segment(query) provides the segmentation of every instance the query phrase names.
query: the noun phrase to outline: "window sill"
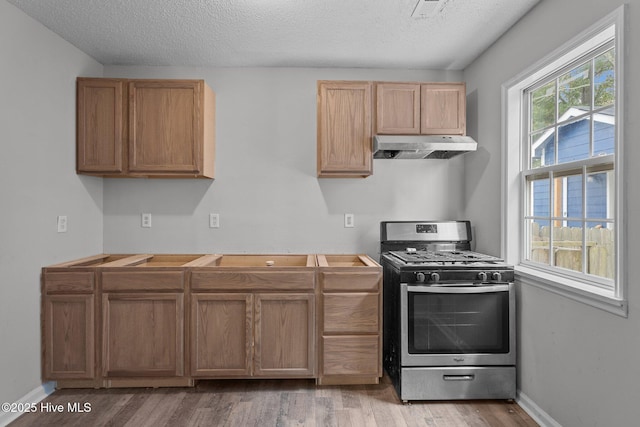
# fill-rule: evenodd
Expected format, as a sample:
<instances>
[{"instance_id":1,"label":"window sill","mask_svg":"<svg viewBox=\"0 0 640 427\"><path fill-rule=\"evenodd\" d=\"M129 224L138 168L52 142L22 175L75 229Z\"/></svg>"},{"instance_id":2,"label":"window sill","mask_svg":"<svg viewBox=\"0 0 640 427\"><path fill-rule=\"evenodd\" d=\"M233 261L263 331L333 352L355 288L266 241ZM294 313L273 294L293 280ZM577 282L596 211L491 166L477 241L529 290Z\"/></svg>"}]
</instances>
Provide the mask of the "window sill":
<instances>
[{"instance_id":1,"label":"window sill","mask_svg":"<svg viewBox=\"0 0 640 427\"><path fill-rule=\"evenodd\" d=\"M591 306L598 308L622 317L627 317L628 313L627 300L616 298L609 292L605 290L595 289L586 290L581 282L551 274L547 272L525 266L520 265L515 267L516 277L522 284L534 286Z\"/></svg>"}]
</instances>

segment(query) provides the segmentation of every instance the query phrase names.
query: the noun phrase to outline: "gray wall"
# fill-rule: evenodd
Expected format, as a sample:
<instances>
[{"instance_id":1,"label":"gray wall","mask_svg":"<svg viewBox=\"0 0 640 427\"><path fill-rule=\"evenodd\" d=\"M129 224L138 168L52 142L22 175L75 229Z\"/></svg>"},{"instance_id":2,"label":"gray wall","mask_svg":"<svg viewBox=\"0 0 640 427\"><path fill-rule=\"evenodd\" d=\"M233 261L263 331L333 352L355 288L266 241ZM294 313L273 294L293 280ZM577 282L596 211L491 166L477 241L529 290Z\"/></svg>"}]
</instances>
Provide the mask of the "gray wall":
<instances>
[{"instance_id":1,"label":"gray wall","mask_svg":"<svg viewBox=\"0 0 640 427\"><path fill-rule=\"evenodd\" d=\"M463 205L463 157L447 160L374 160L374 175L365 179L317 179L316 174L316 81L320 79L375 80L459 80L462 73L438 71L345 70L288 68L250 69L205 69L162 67L107 67L104 76L139 78L204 78L216 93L217 121L216 177L214 181L121 179L104 181L104 239L106 252L177 252L340 253L365 252L377 257L379 237L379 222L386 219L459 218ZM220 213L221 229L208 229L209 212ZM141 212L153 213L153 228L140 228ZM344 228L343 213L355 213L355 229Z\"/></svg>"},{"instance_id":2,"label":"gray wall","mask_svg":"<svg viewBox=\"0 0 640 427\"><path fill-rule=\"evenodd\" d=\"M636 277L640 277L640 265L634 260L637 253L635 245L640 239L640 229L637 220L640 212L640 193L630 184L640 182L640 170L636 165L640 160L640 128L637 118L639 113L640 85L636 77L640 72L640 27L640 0L630 0L627 12L626 93L625 150L625 188L628 249L627 275L628 279L629 318L622 318L534 287L519 286L519 388L524 395L563 426L624 426L637 425L637 407L640 396L640 335L640 294ZM500 205L501 173L501 85L621 5L617 2L573 0L544 0L464 71L472 106L467 114L482 147L477 155L466 157L465 195L466 213L474 221L479 232L478 250L496 254L500 253L501 213Z\"/></svg>"},{"instance_id":3,"label":"gray wall","mask_svg":"<svg viewBox=\"0 0 640 427\"><path fill-rule=\"evenodd\" d=\"M0 6L0 140L2 152L0 162L0 402L12 402L40 386L40 268L46 265L102 251L102 181L96 178L78 177L75 173L75 76L82 74L102 72L102 66L28 17L13 6L2 0ZM60 235L56 230L57 215L68 215L68 232Z\"/></svg>"}]
</instances>

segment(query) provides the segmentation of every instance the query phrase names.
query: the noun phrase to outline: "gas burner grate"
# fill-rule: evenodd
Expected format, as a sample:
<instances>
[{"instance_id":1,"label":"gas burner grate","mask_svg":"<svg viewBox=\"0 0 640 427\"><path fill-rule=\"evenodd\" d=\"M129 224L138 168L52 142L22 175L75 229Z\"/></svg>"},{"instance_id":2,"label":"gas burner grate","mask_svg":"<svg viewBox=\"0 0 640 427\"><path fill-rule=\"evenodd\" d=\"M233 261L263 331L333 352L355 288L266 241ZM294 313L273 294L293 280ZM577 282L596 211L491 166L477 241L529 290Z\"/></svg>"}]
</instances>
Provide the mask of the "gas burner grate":
<instances>
[{"instance_id":1,"label":"gas burner grate","mask_svg":"<svg viewBox=\"0 0 640 427\"><path fill-rule=\"evenodd\" d=\"M397 258L406 263L416 264L425 263L443 263L447 264L460 263L464 264L480 262L484 263L491 262L503 262L501 258L466 250L460 251L455 250L449 251L418 251L409 249L404 251L391 251L390 253Z\"/></svg>"}]
</instances>

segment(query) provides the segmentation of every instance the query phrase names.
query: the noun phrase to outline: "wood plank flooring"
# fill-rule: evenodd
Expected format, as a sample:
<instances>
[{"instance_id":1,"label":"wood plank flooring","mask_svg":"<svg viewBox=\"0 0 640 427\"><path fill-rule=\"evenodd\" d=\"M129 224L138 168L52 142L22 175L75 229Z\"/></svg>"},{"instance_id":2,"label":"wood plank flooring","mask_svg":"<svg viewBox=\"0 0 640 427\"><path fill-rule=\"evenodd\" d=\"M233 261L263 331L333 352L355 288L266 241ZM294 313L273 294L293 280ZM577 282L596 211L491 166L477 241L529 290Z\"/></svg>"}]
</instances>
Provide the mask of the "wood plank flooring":
<instances>
[{"instance_id":1,"label":"wood plank flooring","mask_svg":"<svg viewBox=\"0 0 640 427\"><path fill-rule=\"evenodd\" d=\"M234 380L200 381L195 388L123 389L101 389L58 390L38 405L63 405L63 413L41 412L25 414L12 423L10 427L41 426L130 426L134 427L185 426L314 426L323 427L327 426L434 427L491 427L538 426L515 402L496 401L414 402L405 405L399 401L389 380L385 377L380 385L352 386L316 386L313 380ZM77 403L81 408L86 403L90 404L90 411L79 413L69 412L68 405Z\"/></svg>"}]
</instances>

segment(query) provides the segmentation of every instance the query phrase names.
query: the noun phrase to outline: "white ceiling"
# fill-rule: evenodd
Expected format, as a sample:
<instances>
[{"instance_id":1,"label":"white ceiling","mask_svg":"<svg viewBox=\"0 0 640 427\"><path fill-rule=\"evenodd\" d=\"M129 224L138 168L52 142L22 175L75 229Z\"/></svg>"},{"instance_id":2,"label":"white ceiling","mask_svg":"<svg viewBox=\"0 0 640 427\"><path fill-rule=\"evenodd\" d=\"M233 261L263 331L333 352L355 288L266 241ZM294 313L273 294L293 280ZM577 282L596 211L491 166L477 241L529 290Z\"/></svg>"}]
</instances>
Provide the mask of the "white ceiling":
<instances>
[{"instance_id":1,"label":"white ceiling","mask_svg":"<svg viewBox=\"0 0 640 427\"><path fill-rule=\"evenodd\" d=\"M432 17L416 19L410 16L419 0L116 0L7 0L104 65L172 65L218 67L348 67L461 70L472 61L536 4L540 0L439 0L436 10L442 9Z\"/></svg>"}]
</instances>

